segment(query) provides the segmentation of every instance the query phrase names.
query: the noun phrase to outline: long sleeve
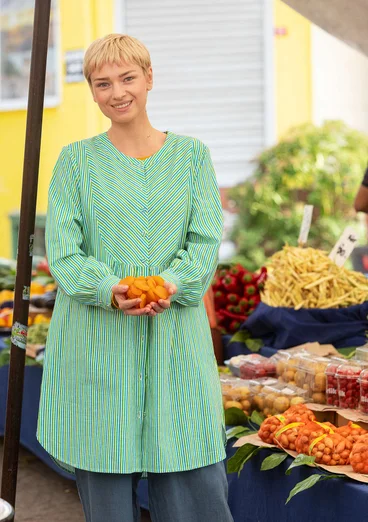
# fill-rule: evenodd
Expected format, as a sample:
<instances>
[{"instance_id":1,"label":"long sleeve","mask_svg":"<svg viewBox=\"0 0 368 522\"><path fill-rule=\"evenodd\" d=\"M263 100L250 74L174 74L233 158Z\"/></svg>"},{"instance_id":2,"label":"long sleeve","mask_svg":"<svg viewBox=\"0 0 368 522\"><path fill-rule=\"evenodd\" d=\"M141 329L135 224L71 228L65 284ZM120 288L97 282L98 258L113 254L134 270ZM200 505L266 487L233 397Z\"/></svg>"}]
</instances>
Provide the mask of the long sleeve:
<instances>
[{"instance_id":1,"label":"long sleeve","mask_svg":"<svg viewBox=\"0 0 368 522\"><path fill-rule=\"evenodd\" d=\"M120 280L105 263L100 262L92 256L87 256L83 243L81 202L79 188L79 183L77 166L73 161L72 154L68 147L64 147L55 166L50 184L46 226L46 248L48 261L51 273L58 284L60 289L69 296L87 305L100 306L111 311L111 289L113 285L118 284Z\"/></svg>"},{"instance_id":2,"label":"long sleeve","mask_svg":"<svg viewBox=\"0 0 368 522\"><path fill-rule=\"evenodd\" d=\"M177 294L172 297L173 301L185 306L198 306L210 284L217 266L219 249L221 241L223 226L223 215L218 186L213 166L208 148L206 146L196 168L193 184L193 195L190 219L184 248L178 251L169 268L160 274L165 280L175 284L178 288Z\"/></svg>"}]
</instances>

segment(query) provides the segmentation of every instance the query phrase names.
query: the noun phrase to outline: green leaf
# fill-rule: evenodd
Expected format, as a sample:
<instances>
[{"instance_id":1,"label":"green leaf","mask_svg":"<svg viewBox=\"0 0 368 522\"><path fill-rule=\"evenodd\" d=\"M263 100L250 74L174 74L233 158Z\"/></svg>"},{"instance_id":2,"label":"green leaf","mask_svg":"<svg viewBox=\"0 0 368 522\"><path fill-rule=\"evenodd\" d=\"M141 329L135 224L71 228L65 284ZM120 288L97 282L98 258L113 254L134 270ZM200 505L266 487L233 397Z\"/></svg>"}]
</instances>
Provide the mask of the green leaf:
<instances>
[{"instance_id":1,"label":"green leaf","mask_svg":"<svg viewBox=\"0 0 368 522\"><path fill-rule=\"evenodd\" d=\"M241 438L241 437L249 434L252 433L250 429L242 426L236 426L232 428L231 428L226 432L227 438L228 441L232 438L237 438L237 439Z\"/></svg>"},{"instance_id":2,"label":"green leaf","mask_svg":"<svg viewBox=\"0 0 368 522\"><path fill-rule=\"evenodd\" d=\"M259 426L261 425L265 418L263 415L255 410L254 410L251 415L250 420L253 423Z\"/></svg>"},{"instance_id":3,"label":"green leaf","mask_svg":"<svg viewBox=\"0 0 368 522\"><path fill-rule=\"evenodd\" d=\"M292 497L301 492L312 487L321 480L327 480L335 478L346 478L345 475L334 474L322 475L314 474L306 479L296 484L296 486L290 491L289 496L285 504L286 504L290 501Z\"/></svg>"},{"instance_id":4,"label":"green leaf","mask_svg":"<svg viewBox=\"0 0 368 522\"><path fill-rule=\"evenodd\" d=\"M262 340L260 339L252 339L250 338L245 341L246 348L247 347L250 351L255 352L259 352L259 351L263 346L264 344Z\"/></svg>"},{"instance_id":5,"label":"green leaf","mask_svg":"<svg viewBox=\"0 0 368 522\"><path fill-rule=\"evenodd\" d=\"M303 454L299 454L294 460L285 473L286 475L290 475L292 469L299 466L306 465L310 465L314 464L315 460L315 456L308 456Z\"/></svg>"},{"instance_id":6,"label":"green leaf","mask_svg":"<svg viewBox=\"0 0 368 522\"><path fill-rule=\"evenodd\" d=\"M317 482L323 478L323 476L318 474L314 474L312 475L306 479L296 484L296 485L290 492L285 504L286 504L290 501L293 496L314 486Z\"/></svg>"},{"instance_id":7,"label":"green leaf","mask_svg":"<svg viewBox=\"0 0 368 522\"><path fill-rule=\"evenodd\" d=\"M243 411L238 408L233 407L226 410L225 411L225 424L231 426L239 426L247 424L248 420L247 416Z\"/></svg>"},{"instance_id":8,"label":"green leaf","mask_svg":"<svg viewBox=\"0 0 368 522\"><path fill-rule=\"evenodd\" d=\"M227 462L227 473L231 473L238 472L238 476L239 475L245 464L248 461L262 449L261 447L258 447L252 444L245 444L237 450L237 451Z\"/></svg>"},{"instance_id":9,"label":"green leaf","mask_svg":"<svg viewBox=\"0 0 368 522\"><path fill-rule=\"evenodd\" d=\"M250 338L250 332L249 334L248 330L239 330L232 336L229 342L229 344L235 342L240 342L245 343L246 340Z\"/></svg>"},{"instance_id":10,"label":"green leaf","mask_svg":"<svg viewBox=\"0 0 368 522\"><path fill-rule=\"evenodd\" d=\"M262 463L261 467L261 471L264 471L272 469L276 467L282 463L288 456L288 454L284 453L273 453L273 454L265 458Z\"/></svg>"}]
</instances>

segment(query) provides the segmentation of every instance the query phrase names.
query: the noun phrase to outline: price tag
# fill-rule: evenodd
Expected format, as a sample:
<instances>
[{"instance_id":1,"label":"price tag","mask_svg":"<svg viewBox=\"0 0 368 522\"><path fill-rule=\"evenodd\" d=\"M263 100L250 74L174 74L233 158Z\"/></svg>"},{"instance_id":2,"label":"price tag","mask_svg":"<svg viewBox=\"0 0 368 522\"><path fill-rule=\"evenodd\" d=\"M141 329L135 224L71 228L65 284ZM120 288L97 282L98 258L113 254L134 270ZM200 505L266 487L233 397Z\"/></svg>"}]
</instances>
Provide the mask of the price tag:
<instances>
[{"instance_id":1,"label":"price tag","mask_svg":"<svg viewBox=\"0 0 368 522\"><path fill-rule=\"evenodd\" d=\"M358 239L356 233L352 227L347 227L344 231L341 237L336 244L330 253L329 258L336 263L339 267L343 266L346 261L355 247Z\"/></svg>"},{"instance_id":2,"label":"price tag","mask_svg":"<svg viewBox=\"0 0 368 522\"><path fill-rule=\"evenodd\" d=\"M311 225L314 206L312 205L305 205L304 210L304 215L300 231L298 242L299 245L303 245L307 243L309 233Z\"/></svg>"}]
</instances>

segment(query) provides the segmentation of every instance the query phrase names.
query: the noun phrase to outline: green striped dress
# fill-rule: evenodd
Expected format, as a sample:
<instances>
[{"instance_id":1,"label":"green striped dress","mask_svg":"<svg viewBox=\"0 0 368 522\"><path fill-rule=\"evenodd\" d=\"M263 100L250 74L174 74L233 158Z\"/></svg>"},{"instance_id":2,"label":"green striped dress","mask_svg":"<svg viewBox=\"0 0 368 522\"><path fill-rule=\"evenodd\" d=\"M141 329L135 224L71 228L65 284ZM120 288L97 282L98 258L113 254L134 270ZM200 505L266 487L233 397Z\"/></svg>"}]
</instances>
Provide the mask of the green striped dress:
<instances>
[{"instance_id":1,"label":"green striped dress","mask_svg":"<svg viewBox=\"0 0 368 522\"><path fill-rule=\"evenodd\" d=\"M59 287L48 336L41 394L37 436L40 443L52 457L69 469L78 468L91 471L118 473L183 471L213 464L225 458L225 439L221 393L208 320L202 300L214 274L222 232L223 218L217 183L208 148L198 140L168 132L164 145L158 152L143 161L125 155L113 146L106 133L64 147L56 164L50 184L46 231L46 245L50 269ZM159 275L179 287L169 310L154 317L130 317L111 307L111 288L127 275L137 276Z\"/></svg>"}]
</instances>

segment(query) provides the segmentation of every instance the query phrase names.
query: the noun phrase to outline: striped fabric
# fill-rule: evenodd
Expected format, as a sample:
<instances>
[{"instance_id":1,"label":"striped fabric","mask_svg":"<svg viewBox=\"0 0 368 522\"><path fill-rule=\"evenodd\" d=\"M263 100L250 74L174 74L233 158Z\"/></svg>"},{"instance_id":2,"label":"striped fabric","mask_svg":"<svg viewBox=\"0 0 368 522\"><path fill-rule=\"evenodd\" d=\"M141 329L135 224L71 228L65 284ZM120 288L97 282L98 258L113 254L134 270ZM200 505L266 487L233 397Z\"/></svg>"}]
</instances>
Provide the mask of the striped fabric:
<instances>
[{"instance_id":1,"label":"striped fabric","mask_svg":"<svg viewBox=\"0 0 368 522\"><path fill-rule=\"evenodd\" d=\"M48 337L41 395L37 438L42 446L64 466L98 472L130 473L135 472L174 472L210 465L225 458L225 442L221 393L209 326L202 299L215 271L222 230L222 212L217 184L208 149L198 140L169 133L162 148L144 161L124 155L113 146L106 133L69 145L63 149L54 170L50 186L46 233L47 253L51 271L59 285L59 289ZM129 317L111 307L111 287L124 277L156 274L178 286L171 308L155 317Z\"/></svg>"}]
</instances>

